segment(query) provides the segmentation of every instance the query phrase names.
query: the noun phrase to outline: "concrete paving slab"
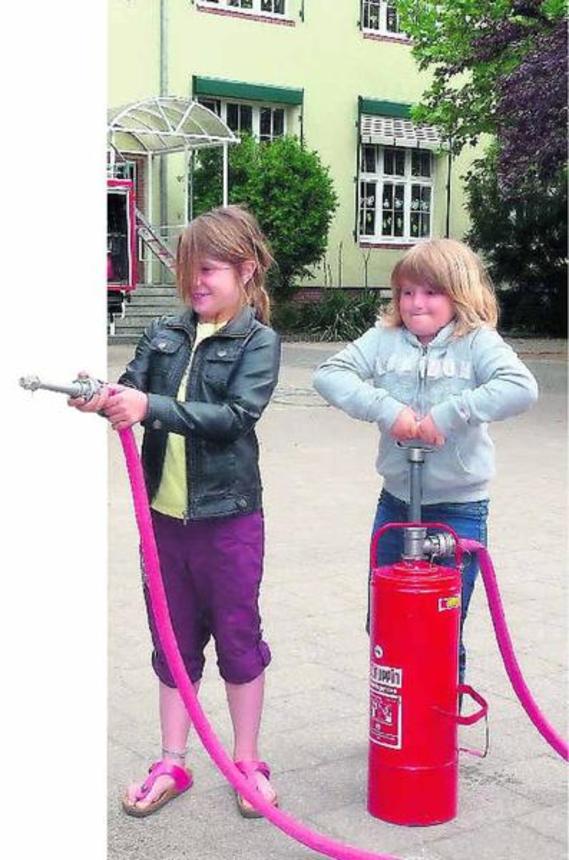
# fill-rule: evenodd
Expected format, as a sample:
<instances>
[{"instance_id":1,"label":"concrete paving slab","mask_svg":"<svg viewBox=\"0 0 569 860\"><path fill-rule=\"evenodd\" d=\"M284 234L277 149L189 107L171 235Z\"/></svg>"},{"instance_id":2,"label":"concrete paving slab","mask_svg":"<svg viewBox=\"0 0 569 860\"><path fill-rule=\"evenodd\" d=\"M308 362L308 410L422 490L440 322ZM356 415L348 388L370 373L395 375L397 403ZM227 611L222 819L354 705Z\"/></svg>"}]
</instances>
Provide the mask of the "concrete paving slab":
<instances>
[{"instance_id":1,"label":"concrete paving slab","mask_svg":"<svg viewBox=\"0 0 569 860\"><path fill-rule=\"evenodd\" d=\"M522 822L524 826L534 830L542 835L557 841L559 838L559 834L563 832L566 826L567 814L566 803L544 807L523 816Z\"/></svg>"},{"instance_id":2,"label":"concrete paving slab","mask_svg":"<svg viewBox=\"0 0 569 860\"><path fill-rule=\"evenodd\" d=\"M460 857L464 860L512 860L512 858L538 857L550 860L566 860L566 849L563 842L541 834L519 821L514 829L509 822L492 823L491 817L488 823L474 833L460 834L436 842L434 847L441 853L442 857L451 860Z\"/></svg>"}]
</instances>

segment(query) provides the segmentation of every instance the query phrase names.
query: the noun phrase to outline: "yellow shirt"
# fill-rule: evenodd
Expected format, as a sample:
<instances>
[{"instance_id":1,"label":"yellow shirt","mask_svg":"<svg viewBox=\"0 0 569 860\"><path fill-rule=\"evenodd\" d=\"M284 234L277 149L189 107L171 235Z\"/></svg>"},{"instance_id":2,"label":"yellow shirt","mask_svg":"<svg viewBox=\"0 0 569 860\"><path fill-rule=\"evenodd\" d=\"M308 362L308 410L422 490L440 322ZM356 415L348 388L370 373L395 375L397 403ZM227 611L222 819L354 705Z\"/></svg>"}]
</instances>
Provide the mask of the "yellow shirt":
<instances>
[{"instance_id":1,"label":"yellow shirt","mask_svg":"<svg viewBox=\"0 0 569 860\"><path fill-rule=\"evenodd\" d=\"M168 436L160 486L151 506L155 510L163 514L183 520L187 515L187 503L188 495L187 474L185 450L185 435L169 432ZM185 402L185 394L193 357L199 343L212 335L225 325L225 321L221 323L198 323L195 341L190 360L181 380L176 399L180 402Z\"/></svg>"}]
</instances>

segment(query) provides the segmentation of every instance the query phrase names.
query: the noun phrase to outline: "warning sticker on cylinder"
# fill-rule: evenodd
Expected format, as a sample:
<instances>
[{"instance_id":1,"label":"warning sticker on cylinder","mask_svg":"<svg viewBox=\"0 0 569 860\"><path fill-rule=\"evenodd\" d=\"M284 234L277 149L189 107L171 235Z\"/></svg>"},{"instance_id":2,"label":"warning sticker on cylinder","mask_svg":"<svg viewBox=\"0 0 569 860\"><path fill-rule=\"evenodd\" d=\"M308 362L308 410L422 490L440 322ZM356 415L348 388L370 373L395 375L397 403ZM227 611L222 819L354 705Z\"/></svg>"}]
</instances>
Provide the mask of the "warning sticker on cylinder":
<instances>
[{"instance_id":1,"label":"warning sticker on cylinder","mask_svg":"<svg viewBox=\"0 0 569 860\"><path fill-rule=\"evenodd\" d=\"M456 595L442 598L439 598L438 603L438 611L440 612L448 610L460 608L460 597Z\"/></svg>"},{"instance_id":2,"label":"warning sticker on cylinder","mask_svg":"<svg viewBox=\"0 0 569 860\"><path fill-rule=\"evenodd\" d=\"M373 687L378 685L399 688L402 686L403 674L403 669L379 664L372 662L370 672L370 680Z\"/></svg>"},{"instance_id":3,"label":"warning sticker on cylinder","mask_svg":"<svg viewBox=\"0 0 569 860\"><path fill-rule=\"evenodd\" d=\"M370 698L370 741L379 745L395 749L401 749L402 737L402 704L401 695L390 691L379 691L371 689Z\"/></svg>"}]
</instances>

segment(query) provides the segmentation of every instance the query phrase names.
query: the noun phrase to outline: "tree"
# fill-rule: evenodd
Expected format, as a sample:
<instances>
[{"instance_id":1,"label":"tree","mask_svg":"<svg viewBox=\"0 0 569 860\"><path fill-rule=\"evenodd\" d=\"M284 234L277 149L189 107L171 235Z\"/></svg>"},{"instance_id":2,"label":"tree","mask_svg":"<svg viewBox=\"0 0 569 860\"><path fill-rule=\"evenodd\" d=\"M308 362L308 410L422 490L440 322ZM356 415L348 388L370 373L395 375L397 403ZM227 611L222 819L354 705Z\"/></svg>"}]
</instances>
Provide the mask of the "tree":
<instances>
[{"instance_id":1,"label":"tree","mask_svg":"<svg viewBox=\"0 0 569 860\"><path fill-rule=\"evenodd\" d=\"M557 336L565 336L567 331L566 244L565 218L567 202L564 182L551 185L546 195L540 186L533 191L526 185L525 197L514 200L505 199L500 192L497 169L497 146L492 146L484 158L475 162L467 177L466 190L472 222L466 239L473 248L482 251L491 276L496 283L500 283L501 325L507 330L520 330L529 333L547 332Z\"/></svg>"},{"instance_id":2,"label":"tree","mask_svg":"<svg viewBox=\"0 0 569 860\"><path fill-rule=\"evenodd\" d=\"M279 138L269 143L259 142L251 137L243 137L241 144L230 149L229 168L229 202L246 204L256 216L271 245L279 269L272 276L272 284L283 290L290 289L296 279L309 275L311 266L319 262L325 253L329 227L338 202L328 168L322 164L318 154L304 148L296 138L290 137ZM212 150L201 153L194 177L194 213L198 214L221 203L221 156L219 151Z\"/></svg>"},{"instance_id":3,"label":"tree","mask_svg":"<svg viewBox=\"0 0 569 860\"><path fill-rule=\"evenodd\" d=\"M567 26L565 0L440 0L397 0L402 26L413 40L413 52L420 69L432 71L432 83L413 113L414 120L439 126L455 154L487 133L495 138L484 159L478 160L466 177L469 212L473 223L467 240L486 255L496 284L505 288L500 297L506 312L503 319L536 331L536 306L540 309L537 325L560 334L566 331L566 257Z\"/></svg>"},{"instance_id":4,"label":"tree","mask_svg":"<svg viewBox=\"0 0 569 860\"><path fill-rule=\"evenodd\" d=\"M530 49L518 67L498 80L497 136L500 143L498 169L504 194L510 197L519 197L537 183L544 187L557 181L566 164L567 92L567 37L566 20L560 19L546 24L541 33L536 34Z\"/></svg>"},{"instance_id":5,"label":"tree","mask_svg":"<svg viewBox=\"0 0 569 860\"><path fill-rule=\"evenodd\" d=\"M431 70L433 82L413 114L416 121L438 125L451 142L456 154L467 144L475 144L483 133L495 135L499 142L497 170L505 194L521 193L526 179L533 188L536 180L545 184L555 178L564 167L567 114L567 40L565 0L459 0L397 0L402 27L413 38L413 54L421 70Z\"/></svg>"}]
</instances>

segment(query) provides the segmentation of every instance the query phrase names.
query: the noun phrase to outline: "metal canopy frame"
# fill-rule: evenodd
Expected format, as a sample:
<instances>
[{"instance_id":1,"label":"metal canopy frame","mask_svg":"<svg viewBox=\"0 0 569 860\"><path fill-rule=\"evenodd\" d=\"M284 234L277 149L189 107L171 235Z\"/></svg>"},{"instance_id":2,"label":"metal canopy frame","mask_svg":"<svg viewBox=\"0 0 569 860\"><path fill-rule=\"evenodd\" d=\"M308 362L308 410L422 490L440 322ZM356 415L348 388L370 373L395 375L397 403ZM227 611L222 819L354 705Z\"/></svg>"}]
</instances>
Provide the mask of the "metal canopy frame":
<instances>
[{"instance_id":1,"label":"metal canopy frame","mask_svg":"<svg viewBox=\"0 0 569 860\"><path fill-rule=\"evenodd\" d=\"M108 111L108 130L110 141L122 154L148 154L157 155L239 143L240 140L221 118L199 103L190 99L173 96L161 96L150 98L124 106L112 108Z\"/></svg>"},{"instance_id":2,"label":"metal canopy frame","mask_svg":"<svg viewBox=\"0 0 569 860\"><path fill-rule=\"evenodd\" d=\"M148 164L148 179L146 185L146 204L149 221L153 210L152 161L155 156L162 156L172 153L183 153L185 176L185 212L188 213L188 183L191 155L195 150L214 147L223 147L223 206L228 204L228 145L238 144L240 140L221 118L207 108L192 99L175 96L156 96L126 105L109 109L107 130L111 164L114 164L116 152L122 156L145 156ZM147 282L152 284L152 265L148 263Z\"/></svg>"}]
</instances>

